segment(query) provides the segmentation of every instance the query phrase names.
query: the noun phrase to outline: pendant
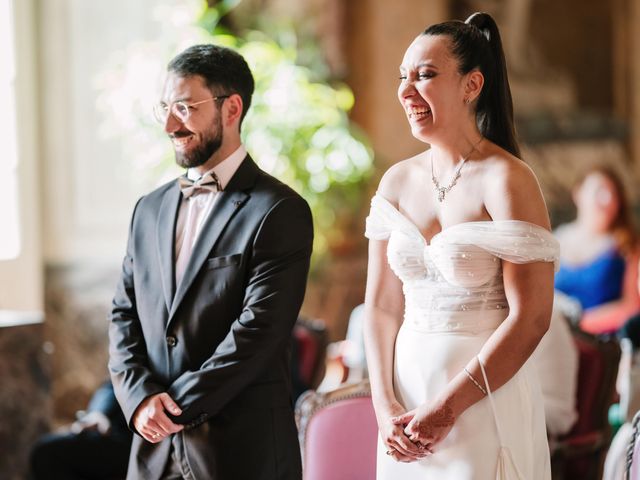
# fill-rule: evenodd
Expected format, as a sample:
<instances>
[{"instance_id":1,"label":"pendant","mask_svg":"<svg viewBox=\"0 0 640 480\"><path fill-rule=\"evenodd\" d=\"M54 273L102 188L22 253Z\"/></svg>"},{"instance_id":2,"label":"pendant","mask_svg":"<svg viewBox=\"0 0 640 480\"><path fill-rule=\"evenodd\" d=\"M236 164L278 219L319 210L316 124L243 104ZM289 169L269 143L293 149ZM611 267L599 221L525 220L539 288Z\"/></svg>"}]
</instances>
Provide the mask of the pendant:
<instances>
[{"instance_id":1,"label":"pendant","mask_svg":"<svg viewBox=\"0 0 640 480\"><path fill-rule=\"evenodd\" d=\"M439 202L443 202L445 197L446 190L444 188L440 188L439 190L438 188L438 200Z\"/></svg>"}]
</instances>

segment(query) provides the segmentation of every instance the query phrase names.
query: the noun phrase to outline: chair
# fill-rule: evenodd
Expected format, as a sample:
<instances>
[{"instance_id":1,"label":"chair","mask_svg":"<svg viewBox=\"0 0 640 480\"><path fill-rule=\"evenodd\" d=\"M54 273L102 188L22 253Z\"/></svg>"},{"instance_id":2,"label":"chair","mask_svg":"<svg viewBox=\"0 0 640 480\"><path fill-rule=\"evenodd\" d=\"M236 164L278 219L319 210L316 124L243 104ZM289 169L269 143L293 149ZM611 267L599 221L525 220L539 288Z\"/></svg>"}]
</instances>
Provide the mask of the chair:
<instances>
[{"instance_id":1,"label":"chair","mask_svg":"<svg viewBox=\"0 0 640 480\"><path fill-rule=\"evenodd\" d=\"M624 478L626 480L640 480L640 442L638 439L640 432L640 410L635 415L632 422L632 436L629 443L626 460L626 468Z\"/></svg>"},{"instance_id":2,"label":"chair","mask_svg":"<svg viewBox=\"0 0 640 480\"><path fill-rule=\"evenodd\" d=\"M293 330L293 336L297 343L298 368L298 372L301 382L308 388L316 388L320 383L324 375L325 369L325 360L328 342L328 334L324 322L317 320L313 320L302 318L298 318Z\"/></svg>"},{"instance_id":3,"label":"chair","mask_svg":"<svg viewBox=\"0 0 640 480\"><path fill-rule=\"evenodd\" d=\"M364 381L359 383L342 387L330 392L324 393L309 391L302 395L296 404L296 420L298 425L305 480L370 480L375 478L378 429L371 399L369 381Z\"/></svg>"},{"instance_id":4,"label":"chair","mask_svg":"<svg viewBox=\"0 0 640 480\"><path fill-rule=\"evenodd\" d=\"M610 428L608 422L608 410L615 396L615 385L621 349L615 340L597 338L583 332L573 331L573 337L579 352L579 366L577 396L578 419L570 432L562 437L550 439L552 466L555 478L588 480L601 478L606 453L610 440Z\"/></svg>"}]
</instances>

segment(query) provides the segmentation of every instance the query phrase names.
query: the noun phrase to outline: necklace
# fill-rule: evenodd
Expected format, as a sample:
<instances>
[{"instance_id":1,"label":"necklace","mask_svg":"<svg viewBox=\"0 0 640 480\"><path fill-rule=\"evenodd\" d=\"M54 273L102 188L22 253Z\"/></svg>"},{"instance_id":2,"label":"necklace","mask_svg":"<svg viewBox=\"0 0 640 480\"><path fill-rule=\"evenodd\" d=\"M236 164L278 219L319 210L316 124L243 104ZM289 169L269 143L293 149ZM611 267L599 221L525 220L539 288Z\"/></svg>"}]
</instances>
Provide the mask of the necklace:
<instances>
[{"instance_id":1,"label":"necklace","mask_svg":"<svg viewBox=\"0 0 640 480\"><path fill-rule=\"evenodd\" d=\"M481 137L477 143L473 145L471 149L468 153L464 158L456 170L452 179L448 186L442 187L439 183L434 174L433 167L433 159L432 154L430 155L431 165L431 170L432 182L435 188L438 193L438 201L443 202L445 198L446 193L448 193L456 184L461 175L461 169L483 139L485 137Z\"/></svg>"}]
</instances>

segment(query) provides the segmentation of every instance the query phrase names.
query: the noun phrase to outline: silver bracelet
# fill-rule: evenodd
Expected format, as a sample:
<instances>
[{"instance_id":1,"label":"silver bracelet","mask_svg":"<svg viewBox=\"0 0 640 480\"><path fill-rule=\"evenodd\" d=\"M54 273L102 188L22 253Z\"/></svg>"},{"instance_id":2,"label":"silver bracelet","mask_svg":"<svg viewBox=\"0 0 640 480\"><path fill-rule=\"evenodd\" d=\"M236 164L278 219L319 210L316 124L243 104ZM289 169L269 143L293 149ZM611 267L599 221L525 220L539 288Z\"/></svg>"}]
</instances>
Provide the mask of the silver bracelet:
<instances>
[{"instance_id":1,"label":"silver bracelet","mask_svg":"<svg viewBox=\"0 0 640 480\"><path fill-rule=\"evenodd\" d=\"M467 369L466 367L462 368L468 377L473 383L485 396L487 395L487 391L486 390L474 377Z\"/></svg>"}]
</instances>

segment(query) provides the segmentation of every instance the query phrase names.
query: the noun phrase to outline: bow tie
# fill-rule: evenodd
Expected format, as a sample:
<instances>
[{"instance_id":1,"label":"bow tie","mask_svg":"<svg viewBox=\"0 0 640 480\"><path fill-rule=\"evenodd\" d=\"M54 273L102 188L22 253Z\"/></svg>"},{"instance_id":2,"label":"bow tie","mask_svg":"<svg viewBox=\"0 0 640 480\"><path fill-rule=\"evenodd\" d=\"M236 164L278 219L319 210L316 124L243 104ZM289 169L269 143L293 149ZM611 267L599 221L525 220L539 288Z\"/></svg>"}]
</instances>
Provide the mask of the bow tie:
<instances>
[{"instance_id":1,"label":"bow tie","mask_svg":"<svg viewBox=\"0 0 640 480\"><path fill-rule=\"evenodd\" d=\"M179 177L179 183L182 193L185 198L189 198L196 193L204 191L217 192L222 190L219 179L214 172L209 172L195 181L191 180L185 176Z\"/></svg>"}]
</instances>

